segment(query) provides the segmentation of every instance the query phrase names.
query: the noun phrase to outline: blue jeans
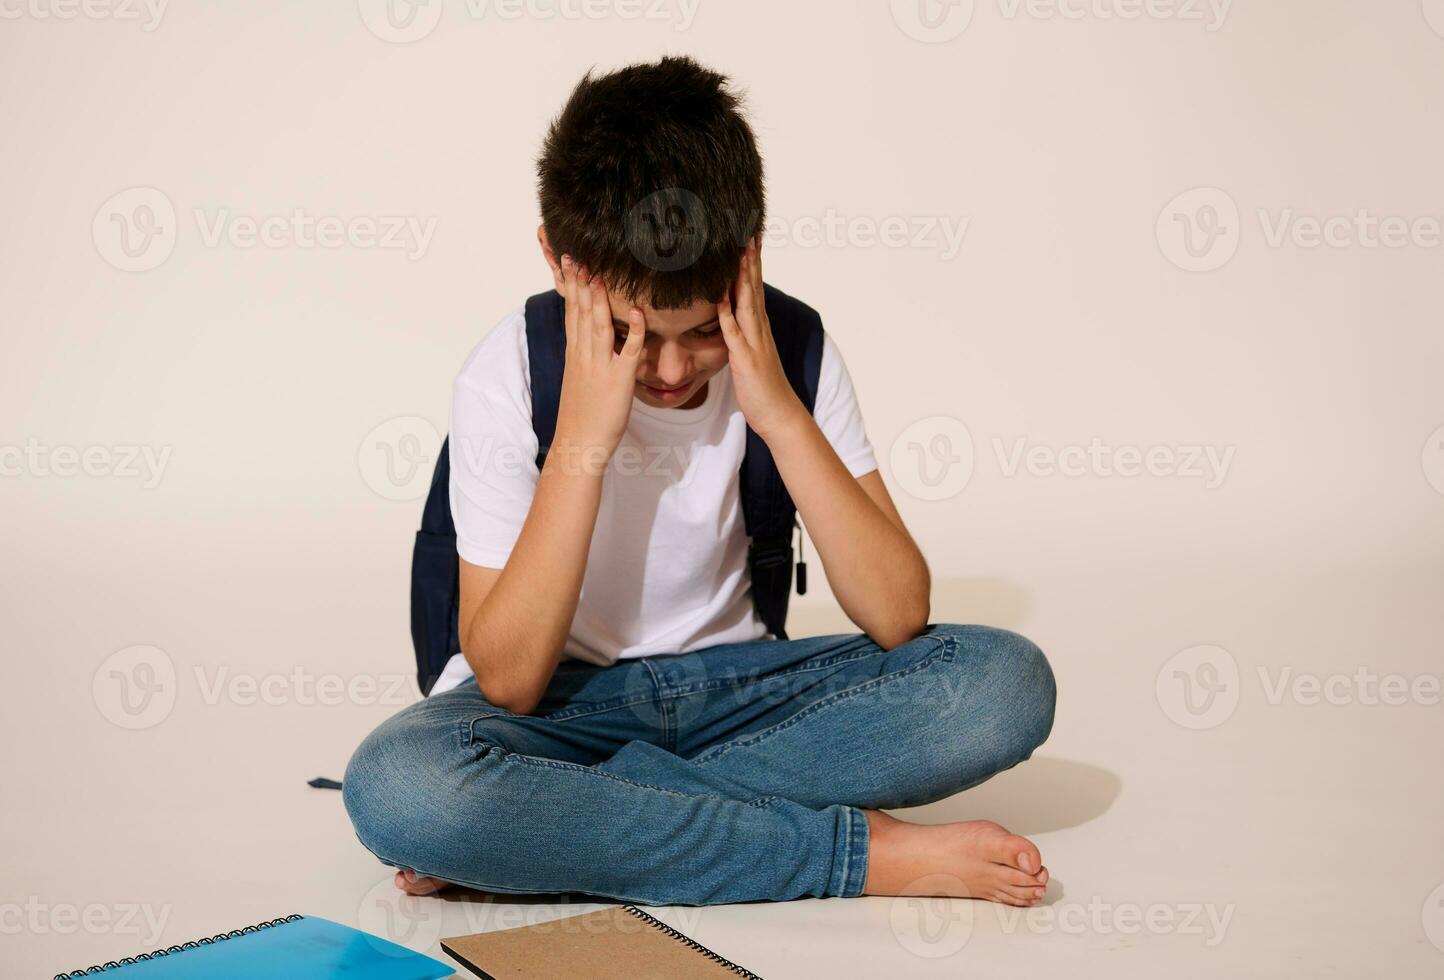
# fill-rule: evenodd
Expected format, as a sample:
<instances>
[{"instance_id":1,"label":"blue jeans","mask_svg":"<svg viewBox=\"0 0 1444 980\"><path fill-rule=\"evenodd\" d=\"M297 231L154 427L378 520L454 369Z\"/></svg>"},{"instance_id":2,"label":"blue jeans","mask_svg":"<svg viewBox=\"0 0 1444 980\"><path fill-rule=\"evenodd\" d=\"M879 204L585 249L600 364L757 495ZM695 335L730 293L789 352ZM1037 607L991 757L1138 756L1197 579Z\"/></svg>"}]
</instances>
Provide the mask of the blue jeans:
<instances>
[{"instance_id":1,"label":"blue jeans","mask_svg":"<svg viewBox=\"0 0 1444 980\"><path fill-rule=\"evenodd\" d=\"M344 801L361 843L386 864L493 893L583 893L642 905L697 905L861 894L868 866L869 830L862 808L904 808L951 796L1025 760L1052 730L1055 696L1053 672L1036 644L1013 632L982 626L933 624L915 639L886 652L861 633L718 645L690 653L622 660L608 668L564 659L533 714L521 715L489 704L473 681L405 708L362 741L344 776Z\"/></svg>"}]
</instances>

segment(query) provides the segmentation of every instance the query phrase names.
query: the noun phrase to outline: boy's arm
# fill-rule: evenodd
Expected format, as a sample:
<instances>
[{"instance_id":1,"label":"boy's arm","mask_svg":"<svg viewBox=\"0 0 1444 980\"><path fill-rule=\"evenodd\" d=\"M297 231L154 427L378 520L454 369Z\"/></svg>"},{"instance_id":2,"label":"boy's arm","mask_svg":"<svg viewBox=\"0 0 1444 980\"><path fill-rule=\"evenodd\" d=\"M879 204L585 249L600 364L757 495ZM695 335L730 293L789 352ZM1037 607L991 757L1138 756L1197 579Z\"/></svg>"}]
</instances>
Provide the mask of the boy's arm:
<instances>
[{"instance_id":1,"label":"boy's arm","mask_svg":"<svg viewBox=\"0 0 1444 980\"><path fill-rule=\"evenodd\" d=\"M766 315L758 243L754 240L743 253L731 302L725 296L718 309L740 406L750 425L767 443L781 476L811 536L834 594L851 621L882 647L890 649L915 637L927 625L930 614L930 573L921 552L903 524L877 470L854 478L817 422L794 393L782 367Z\"/></svg>"},{"instance_id":2,"label":"boy's arm","mask_svg":"<svg viewBox=\"0 0 1444 980\"><path fill-rule=\"evenodd\" d=\"M529 714L541 699L562 656L579 598L599 508L603 477L626 427L646 332L642 311L632 308L626 342L618 351L606 287L568 257L552 271L565 303L566 355L555 432L525 519L503 568L498 571L461 562L459 633L462 652L488 702L520 714Z\"/></svg>"},{"instance_id":3,"label":"boy's arm","mask_svg":"<svg viewBox=\"0 0 1444 980\"><path fill-rule=\"evenodd\" d=\"M804 411L800 417L764 437L821 559L828 582L848 617L883 649L891 649L917 636L928 623L930 612L930 571L892 502L878 470L853 478L813 418Z\"/></svg>"},{"instance_id":4,"label":"boy's arm","mask_svg":"<svg viewBox=\"0 0 1444 980\"><path fill-rule=\"evenodd\" d=\"M489 569L461 560L459 624L462 652L489 702L522 715L534 710L561 659L569 629L576 612L590 544L599 508L603 466L562 465L565 460L578 460L582 455L559 433L539 477L533 501L515 545L503 569Z\"/></svg>"}]
</instances>

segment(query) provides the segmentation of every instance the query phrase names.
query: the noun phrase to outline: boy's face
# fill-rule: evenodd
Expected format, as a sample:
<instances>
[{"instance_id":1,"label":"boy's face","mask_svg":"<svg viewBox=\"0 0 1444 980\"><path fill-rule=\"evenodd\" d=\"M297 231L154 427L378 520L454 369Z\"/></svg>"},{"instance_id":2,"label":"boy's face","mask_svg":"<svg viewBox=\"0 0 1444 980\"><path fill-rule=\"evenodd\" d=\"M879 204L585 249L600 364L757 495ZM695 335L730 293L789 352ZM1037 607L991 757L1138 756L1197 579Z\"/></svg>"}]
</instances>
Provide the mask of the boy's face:
<instances>
[{"instance_id":1,"label":"boy's face","mask_svg":"<svg viewBox=\"0 0 1444 980\"><path fill-rule=\"evenodd\" d=\"M705 402L707 381L728 363L729 353L713 304L701 299L686 309L658 310L643 302L636 303L645 313L646 332L644 351L637 373L635 397L649 405L666 408L694 408ZM620 350L629 328L627 318L633 300L608 292L612 312L616 351ZM562 288L559 260L551 248L543 226L538 228L538 240L558 290Z\"/></svg>"},{"instance_id":2,"label":"boy's face","mask_svg":"<svg viewBox=\"0 0 1444 980\"><path fill-rule=\"evenodd\" d=\"M715 305L702 300L685 309L657 310L645 303L636 303L645 313L646 334L644 350L637 374L636 397L645 403L657 407L697 407L705 401L707 381L727 365L729 352L718 319ZM627 318L632 301L609 293L616 339L615 347L619 352L629 329Z\"/></svg>"}]
</instances>

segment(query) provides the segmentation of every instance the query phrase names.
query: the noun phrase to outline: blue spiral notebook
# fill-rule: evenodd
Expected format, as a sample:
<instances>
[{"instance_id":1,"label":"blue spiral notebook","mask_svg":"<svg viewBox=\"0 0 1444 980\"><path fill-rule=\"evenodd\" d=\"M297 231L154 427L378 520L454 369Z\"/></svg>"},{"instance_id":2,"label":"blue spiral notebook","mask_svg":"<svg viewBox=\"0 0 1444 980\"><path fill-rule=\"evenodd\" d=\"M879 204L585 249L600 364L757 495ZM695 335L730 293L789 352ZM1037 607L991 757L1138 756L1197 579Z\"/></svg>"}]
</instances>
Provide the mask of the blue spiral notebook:
<instances>
[{"instance_id":1,"label":"blue spiral notebook","mask_svg":"<svg viewBox=\"0 0 1444 980\"><path fill-rule=\"evenodd\" d=\"M286 978L290 980L318 980L342 976L350 980L436 980L453 976L455 969L439 961L377 937L319 917L292 915L232 932L59 975L56 980L117 973L124 980L217 980L221 978Z\"/></svg>"}]
</instances>

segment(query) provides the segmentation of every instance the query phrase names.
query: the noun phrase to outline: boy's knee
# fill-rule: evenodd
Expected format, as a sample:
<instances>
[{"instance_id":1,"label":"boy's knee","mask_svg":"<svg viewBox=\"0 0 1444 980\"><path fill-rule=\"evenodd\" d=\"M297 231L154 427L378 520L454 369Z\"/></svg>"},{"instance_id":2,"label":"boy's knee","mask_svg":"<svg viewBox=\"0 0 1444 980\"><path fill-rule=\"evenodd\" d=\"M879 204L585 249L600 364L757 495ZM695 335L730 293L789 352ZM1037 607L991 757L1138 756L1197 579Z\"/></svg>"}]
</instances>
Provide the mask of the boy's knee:
<instances>
[{"instance_id":1,"label":"boy's knee","mask_svg":"<svg viewBox=\"0 0 1444 980\"><path fill-rule=\"evenodd\" d=\"M358 838L365 847L384 862L403 864L407 859L408 844L417 838L417 814L426 808L425 797L434 793L433 783L438 767L427 757L419 734L403 714L387 721L367 736L353 754L345 770L342 792L344 804Z\"/></svg>"},{"instance_id":2,"label":"boy's knee","mask_svg":"<svg viewBox=\"0 0 1444 980\"><path fill-rule=\"evenodd\" d=\"M1009 754L1024 760L1049 737L1053 725L1056 700L1056 681L1048 660L1037 644L1021 634L1001 628L975 625L942 624L930 628L947 633L959 645L955 661L963 672L961 695L968 700L970 710L987 712L989 718L977 719L1009 745Z\"/></svg>"}]
</instances>

